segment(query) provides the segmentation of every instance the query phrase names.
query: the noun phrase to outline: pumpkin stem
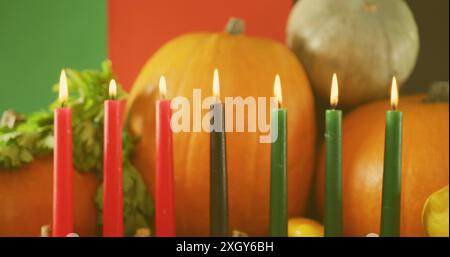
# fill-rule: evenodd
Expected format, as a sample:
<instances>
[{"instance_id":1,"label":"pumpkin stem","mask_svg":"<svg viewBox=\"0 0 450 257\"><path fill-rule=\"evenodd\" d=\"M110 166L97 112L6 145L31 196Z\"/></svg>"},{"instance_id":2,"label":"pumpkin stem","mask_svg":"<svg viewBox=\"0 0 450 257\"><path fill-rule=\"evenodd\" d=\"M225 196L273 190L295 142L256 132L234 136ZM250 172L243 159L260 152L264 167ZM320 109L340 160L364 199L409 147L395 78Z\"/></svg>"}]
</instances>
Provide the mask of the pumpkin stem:
<instances>
[{"instance_id":1,"label":"pumpkin stem","mask_svg":"<svg viewBox=\"0 0 450 257\"><path fill-rule=\"evenodd\" d=\"M231 35L239 35L244 33L245 31L245 21L237 18L231 17L228 22L225 29L226 33L230 34Z\"/></svg>"},{"instance_id":2,"label":"pumpkin stem","mask_svg":"<svg viewBox=\"0 0 450 257\"><path fill-rule=\"evenodd\" d=\"M377 12L378 8L376 4L369 2L365 2L364 6L364 10L369 13L372 13Z\"/></svg>"},{"instance_id":3,"label":"pumpkin stem","mask_svg":"<svg viewBox=\"0 0 450 257\"><path fill-rule=\"evenodd\" d=\"M449 100L449 82L447 81L441 81L437 82L433 82L429 87L429 88L428 92L426 96L423 100L423 102L428 103L444 102L448 102Z\"/></svg>"}]
</instances>

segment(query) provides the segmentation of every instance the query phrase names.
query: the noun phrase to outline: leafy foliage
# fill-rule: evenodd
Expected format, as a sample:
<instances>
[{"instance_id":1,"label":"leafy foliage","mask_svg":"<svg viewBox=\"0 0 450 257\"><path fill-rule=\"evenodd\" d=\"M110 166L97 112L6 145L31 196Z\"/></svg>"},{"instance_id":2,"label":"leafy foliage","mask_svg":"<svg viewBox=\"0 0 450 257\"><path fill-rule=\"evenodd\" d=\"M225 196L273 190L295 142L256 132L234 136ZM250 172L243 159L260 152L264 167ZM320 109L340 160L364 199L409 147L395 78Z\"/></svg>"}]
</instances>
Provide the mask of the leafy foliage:
<instances>
[{"instance_id":1,"label":"leafy foliage","mask_svg":"<svg viewBox=\"0 0 450 257\"><path fill-rule=\"evenodd\" d=\"M75 168L81 172L94 172L101 180L103 173L103 110L104 102L108 97L108 85L113 76L110 61L105 61L102 65L102 71L81 71L66 69L70 94L66 104L72 109L73 143L73 159ZM32 162L35 157L52 154L54 141L53 132L53 110L61 104L57 100L51 104L47 110L40 111L27 116L10 111L4 113L0 127L0 168L14 171L21 166ZM124 129L123 134L123 160L124 222L126 235L132 235L139 228L150 226L150 218L153 213L153 204L142 179L130 160L134 149L135 139ZM99 225L102 226L103 190L100 185L95 199L99 212ZM118 84L118 99L126 99L126 94ZM59 85L55 83L53 90L57 91Z\"/></svg>"}]
</instances>

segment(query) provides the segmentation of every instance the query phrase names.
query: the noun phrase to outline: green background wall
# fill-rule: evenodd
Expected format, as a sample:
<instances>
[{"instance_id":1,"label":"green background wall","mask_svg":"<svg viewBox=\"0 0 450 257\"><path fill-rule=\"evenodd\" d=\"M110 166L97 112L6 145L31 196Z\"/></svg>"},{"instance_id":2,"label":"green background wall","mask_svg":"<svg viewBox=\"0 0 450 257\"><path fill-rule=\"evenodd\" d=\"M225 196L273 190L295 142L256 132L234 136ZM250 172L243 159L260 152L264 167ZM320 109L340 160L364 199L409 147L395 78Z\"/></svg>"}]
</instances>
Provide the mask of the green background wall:
<instances>
[{"instance_id":1,"label":"green background wall","mask_svg":"<svg viewBox=\"0 0 450 257\"><path fill-rule=\"evenodd\" d=\"M51 86L58 81L60 71L63 67L84 68L99 68L102 60L106 59L106 0L47 0L43 1L37 0L0 0L0 113L7 108L11 108L17 111L28 113L45 107L56 97L56 93L52 92Z\"/></svg>"}]
</instances>

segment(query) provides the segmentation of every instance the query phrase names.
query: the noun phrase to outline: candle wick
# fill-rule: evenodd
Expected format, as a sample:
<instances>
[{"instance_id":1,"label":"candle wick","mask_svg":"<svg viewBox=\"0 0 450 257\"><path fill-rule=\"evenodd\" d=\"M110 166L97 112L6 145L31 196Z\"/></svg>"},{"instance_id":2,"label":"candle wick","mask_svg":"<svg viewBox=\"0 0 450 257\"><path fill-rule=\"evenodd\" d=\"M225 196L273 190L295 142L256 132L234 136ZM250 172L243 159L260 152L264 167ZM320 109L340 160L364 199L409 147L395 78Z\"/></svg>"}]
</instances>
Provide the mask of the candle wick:
<instances>
[{"instance_id":1,"label":"candle wick","mask_svg":"<svg viewBox=\"0 0 450 257\"><path fill-rule=\"evenodd\" d=\"M393 103L389 106L392 108L389 108L393 111L396 111L397 109L397 108L396 104Z\"/></svg>"},{"instance_id":2,"label":"candle wick","mask_svg":"<svg viewBox=\"0 0 450 257\"><path fill-rule=\"evenodd\" d=\"M398 107L397 104L393 104L392 103L391 108L393 111L397 111Z\"/></svg>"}]
</instances>

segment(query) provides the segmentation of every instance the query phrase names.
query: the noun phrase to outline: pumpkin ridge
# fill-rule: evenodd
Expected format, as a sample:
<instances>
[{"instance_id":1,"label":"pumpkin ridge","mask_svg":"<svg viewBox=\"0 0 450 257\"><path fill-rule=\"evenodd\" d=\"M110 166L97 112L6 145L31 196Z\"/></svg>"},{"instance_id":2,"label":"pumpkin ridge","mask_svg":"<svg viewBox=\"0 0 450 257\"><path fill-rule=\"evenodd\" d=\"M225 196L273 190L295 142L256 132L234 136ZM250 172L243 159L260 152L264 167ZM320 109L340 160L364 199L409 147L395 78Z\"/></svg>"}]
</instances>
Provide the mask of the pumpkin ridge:
<instances>
[{"instance_id":1,"label":"pumpkin ridge","mask_svg":"<svg viewBox=\"0 0 450 257\"><path fill-rule=\"evenodd\" d=\"M189 61L184 70L184 73L178 78L177 85L177 95L182 95L182 91L184 86L180 81L188 81L189 75L190 77L193 69L195 69L195 65L199 60L201 56L205 54L208 50L208 48L204 48L201 46L207 45L211 45L210 41L214 42L219 38L217 34L213 34L209 35L206 35L196 42L195 52L189 57ZM185 181L181 185L182 189L189 188L190 183L192 185L192 179L197 179L194 177L190 177L188 173L188 169L177 170L177 176L182 177ZM190 167L192 166L191 162L198 153L194 151L186 151L187 155L188 156L184 156L185 166ZM185 146L185 149L191 149L191 147L194 143L199 135L198 133L189 132L191 133ZM177 215L178 222L182 224L190 224L186 220L188 216L181 215ZM182 200L183 205L188 205L189 203ZM184 196L177 196L178 200L179 198ZM187 229L182 227L181 229L183 230ZM199 85L200 87L203 85Z\"/></svg>"},{"instance_id":2,"label":"pumpkin ridge","mask_svg":"<svg viewBox=\"0 0 450 257\"><path fill-rule=\"evenodd\" d=\"M333 26L340 17L336 15L333 15L320 24L320 27L318 24L316 27L317 29L315 31L308 36L315 39L319 33L320 34L322 30L328 27L329 26ZM323 67L316 67L316 65L306 65L306 70L308 73L315 74L315 70L319 69L319 70ZM329 92L328 88L327 90L318 90L314 87L314 91L316 91L320 94L325 98L327 98ZM309 62L314 64L317 59L317 56L313 55L309 55L309 58L311 58ZM301 39L303 45L305 45L309 48L310 46L306 44L304 37L303 39ZM332 57L328 57L328 61L334 62L334 58ZM342 77L342 78L345 83L345 73ZM316 83L313 78L311 80L312 83ZM331 74L330 77L331 79Z\"/></svg>"},{"instance_id":3,"label":"pumpkin ridge","mask_svg":"<svg viewBox=\"0 0 450 257\"><path fill-rule=\"evenodd\" d=\"M195 52L190 55L188 62L185 67L184 71L180 77L178 77L177 85L180 84L180 81L185 81L187 77L191 75L190 68L191 67L192 67L195 62L197 62L199 57L206 51L204 47L203 49L201 46L207 44L208 41L212 41L217 39L216 35L207 35L209 36L205 36L198 40L195 47L192 48L196 49ZM179 86L181 87L177 87L177 91L178 90L176 95L180 95L180 91L183 87ZM176 58L171 59L175 61Z\"/></svg>"},{"instance_id":4,"label":"pumpkin ridge","mask_svg":"<svg viewBox=\"0 0 450 257\"><path fill-rule=\"evenodd\" d=\"M388 70L393 70L393 66L392 53L392 46L390 40L390 36L388 35L386 26L384 22L377 17L375 19L381 28L382 33L384 37L385 45L386 51L385 49L386 57L386 66ZM386 90L384 91L388 92L388 90L390 86L389 84L386 84L385 87ZM380 96L386 95L387 93L381 93L380 91ZM391 77L396 74L387 74Z\"/></svg>"}]
</instances>

